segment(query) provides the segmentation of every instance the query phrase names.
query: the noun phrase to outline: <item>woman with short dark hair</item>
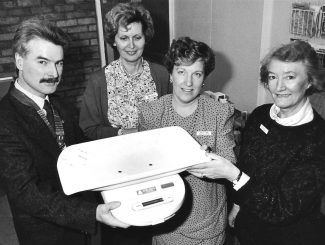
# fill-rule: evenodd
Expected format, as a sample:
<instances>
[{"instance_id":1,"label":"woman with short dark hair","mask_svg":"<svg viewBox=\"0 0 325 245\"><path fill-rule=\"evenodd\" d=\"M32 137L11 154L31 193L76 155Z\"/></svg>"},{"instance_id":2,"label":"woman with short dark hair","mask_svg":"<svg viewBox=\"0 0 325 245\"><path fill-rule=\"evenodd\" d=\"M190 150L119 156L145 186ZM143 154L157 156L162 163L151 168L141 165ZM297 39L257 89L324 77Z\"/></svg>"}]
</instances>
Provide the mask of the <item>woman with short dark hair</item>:
<instances>
[{"instance_id":1,"label":"woman with short dark hair","mask_svg":"<svg viewBox=\"0 0 325 245\"><path fill-rule=\"evenodd\" d=\"M140 105L139 130L147 130L171 126L180 126L202 145L219 155L219 161L232 165L236 161L233 149L235 145L232 128L234 108L232 104L223 104L205 95L201 95L201 90L205 79L214 68L215 58L212 50L204 43L185 37L173 41L166 57L165 63L168 70L173 88L173 93L163 96L158 100ZM214 166L210 164L209 168L197 171L193 169L181 174L186 186L186 196L183 205L174 217L162 224L154 227L153 244L183 245L202 244L220 245L224 243L227 211L225 186L220 182L215 181L214 170Z\"/></svg>"}]
</instances>

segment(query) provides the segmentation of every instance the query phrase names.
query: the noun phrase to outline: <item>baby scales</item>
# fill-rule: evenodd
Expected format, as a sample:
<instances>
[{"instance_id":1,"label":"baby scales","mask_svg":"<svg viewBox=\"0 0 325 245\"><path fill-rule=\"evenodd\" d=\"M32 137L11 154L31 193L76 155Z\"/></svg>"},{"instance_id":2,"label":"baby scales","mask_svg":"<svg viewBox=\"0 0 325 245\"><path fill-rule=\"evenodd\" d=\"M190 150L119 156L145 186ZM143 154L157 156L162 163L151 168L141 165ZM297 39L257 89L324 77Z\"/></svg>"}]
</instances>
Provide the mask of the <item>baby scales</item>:
<instances>
[{"instance_id":1,"label":"baby scales","mask_svg":"<svg viewBox=\"0 0 325 245\"><path fill-rule=\"evenodd\" d=\"M105 202L120 201L121 206L111 211L114 216L125 223L136 226L154 225L163 222L173 216L183 203L185 192L184 182L178 174L193 165L204 162L209 161L199 143L180 127L173 126L130 134L87 142L66 147L61 153L58 159L57 167L64 193L68 195L87 190L100 191Z\"/></svg>"}]
</instances>

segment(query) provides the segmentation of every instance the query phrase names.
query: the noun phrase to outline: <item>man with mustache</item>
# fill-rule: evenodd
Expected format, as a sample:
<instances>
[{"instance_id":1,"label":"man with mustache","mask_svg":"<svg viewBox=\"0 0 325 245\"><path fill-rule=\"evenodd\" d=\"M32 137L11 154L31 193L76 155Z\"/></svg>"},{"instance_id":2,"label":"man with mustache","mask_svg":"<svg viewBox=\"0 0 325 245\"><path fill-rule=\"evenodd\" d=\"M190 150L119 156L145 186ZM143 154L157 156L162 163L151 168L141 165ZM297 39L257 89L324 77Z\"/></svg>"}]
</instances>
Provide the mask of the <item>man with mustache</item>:
<instances>
[{"instance_id":1,"label":"man with mustache","mask_svg":"<svg viewBox=\"0 0 325 245\"><path fill-rule=\"evenodd\" d=\"M6 95L0 102L0 182L7 194L13 216L15 228L21 245L87 244L87 233L95 233L96 223L98 221L114 227L126 228L128 226L113 217L110 210L118 207L120 203L97 204L96 199L84 198L85 193L69 196L64 195L57 171L57 160L60 153L66 146L81 142L82 138L79 130L71 120L71 116L56 98L52 96L60 82L63 69L64 49L67 43L67 36L63 31L47 21L39 18L32 18L21 23L16 31L13 42L13 50L18 76Z\"/></svg>"}]
</instances>

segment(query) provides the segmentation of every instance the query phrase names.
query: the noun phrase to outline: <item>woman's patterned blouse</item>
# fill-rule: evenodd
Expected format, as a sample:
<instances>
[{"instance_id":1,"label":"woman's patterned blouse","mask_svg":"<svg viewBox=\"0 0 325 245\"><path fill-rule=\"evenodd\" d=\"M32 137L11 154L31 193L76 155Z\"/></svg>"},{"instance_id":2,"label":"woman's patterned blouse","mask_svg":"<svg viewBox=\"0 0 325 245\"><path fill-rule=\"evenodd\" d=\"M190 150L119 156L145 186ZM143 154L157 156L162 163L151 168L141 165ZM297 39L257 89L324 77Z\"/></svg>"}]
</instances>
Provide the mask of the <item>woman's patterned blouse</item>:
<instances>
[{"instance_id":1,"label":"woman's patterned blouse","mask_svg":"<svg viewBox=\"0 0 325 245\"><path fill-rule=\"evenodd\" d=\"M138 124L138 112L137 108L140 103L157 100L158 96L155 84L150 72L150 68L148 62L144 60L142 61L143 68L142 72L131 75L127 74L119 59L110 63L105 69L105 73L107 86L108 108L107 117L113 127L129 128L135 128Z\"/></svg>"}]
</instances>

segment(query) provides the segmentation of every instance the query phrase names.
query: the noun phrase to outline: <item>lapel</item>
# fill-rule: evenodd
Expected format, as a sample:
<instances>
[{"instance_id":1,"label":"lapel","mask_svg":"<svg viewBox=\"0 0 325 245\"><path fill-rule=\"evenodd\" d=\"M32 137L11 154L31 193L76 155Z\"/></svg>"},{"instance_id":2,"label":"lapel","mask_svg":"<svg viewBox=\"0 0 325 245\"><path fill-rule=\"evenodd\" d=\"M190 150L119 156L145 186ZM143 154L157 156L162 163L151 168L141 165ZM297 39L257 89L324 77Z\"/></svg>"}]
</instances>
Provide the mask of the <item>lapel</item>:
<instances>
[{"instance_id":1,"label":"lapel","mask_svg":"<svg viewBox=\"0 0 325 245\"><path fill-rule=\"evenodd\" d=\"M17 113L22 132L22 135L26 135L39 143L39 147L46 151L51 155L57 158L60 153L60 150L58 145L50 130L34 108L26 105L22 103L15 98L13 96L9 95L13 106Z\"/></svg>"}]
</instances>

